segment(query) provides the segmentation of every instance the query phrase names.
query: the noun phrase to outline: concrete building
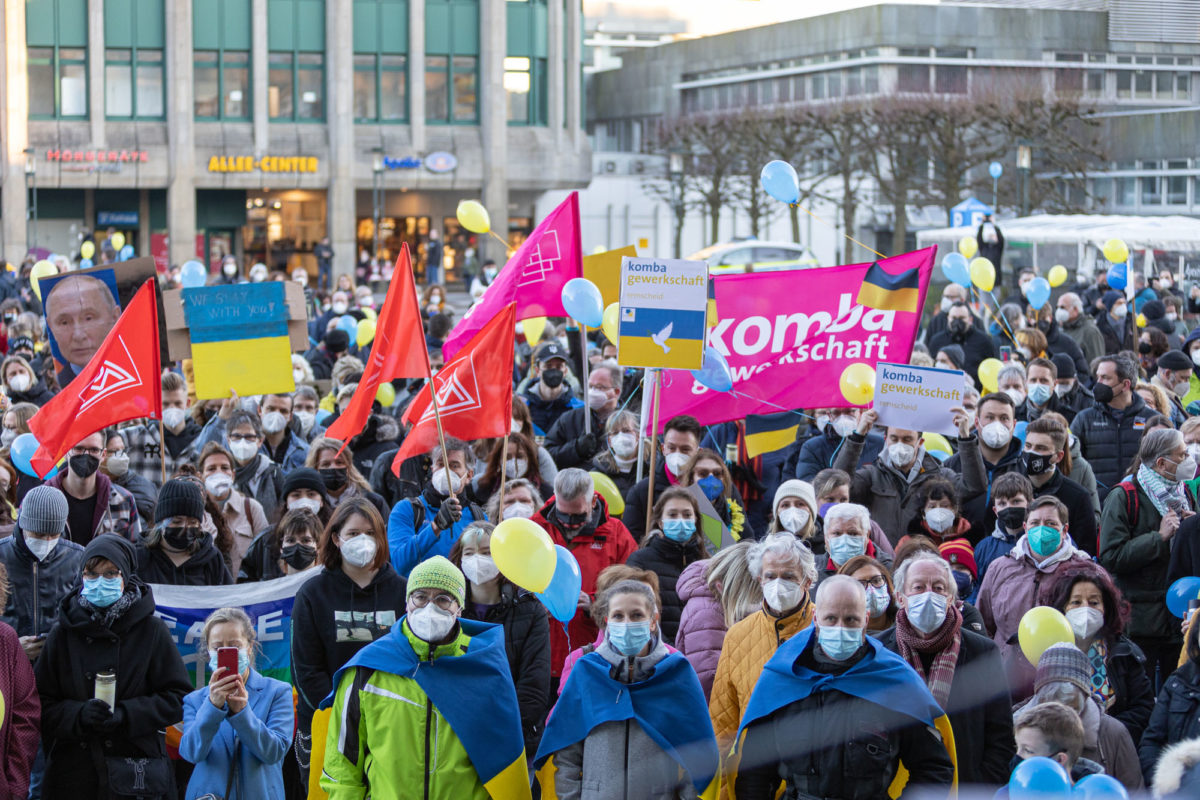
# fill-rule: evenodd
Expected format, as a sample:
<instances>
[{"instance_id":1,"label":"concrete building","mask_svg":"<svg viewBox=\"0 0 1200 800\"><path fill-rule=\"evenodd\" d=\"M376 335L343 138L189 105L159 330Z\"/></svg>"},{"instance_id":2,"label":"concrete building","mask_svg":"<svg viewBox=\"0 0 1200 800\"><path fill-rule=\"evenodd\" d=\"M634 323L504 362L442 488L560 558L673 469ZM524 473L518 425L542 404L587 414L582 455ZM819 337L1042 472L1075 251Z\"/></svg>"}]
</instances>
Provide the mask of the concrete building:
<instances>
[{"instance_id":1,"label":"concrete building","mask_svg":"<svg viewBox=\"0 0 1200 800\"><path fill-rule=\"evenodd\" d=\"M312 247L325 236L331 238L336 272L349 272L362 251L393 259L403 240L422 253L430 228L445 234L448 278L457 277L468 238L454 217L460 199L482 199L498 233L519 239L534 225L535 203L544 191L585 185L590 177L590 147L582 132L582 14L579 0L3 0L0 34L6 52L0 70L0 254L15 262L31 247L75 256L84 230L115 228L142 254L153 254L162 266L196 258L212 265L231 252L241 263L316 270Z\"/></svg>"},{"instance_id":2,"label":"concrete building","mask_svg":"<svg viewBox=\"0 0 1200 800\"><path fill-rule=\"evenodd\" d=\"M665 174L665 158L652 153L648 141L658 122L694 112L726 112L918 93L966 96L977 83L999 77L1052 94L1080 96L1096 109L1111 162L1088 174L1088 207L1098 212L1130 214L1200 214L1200 156L1196 146L1200 113L1200 3L1165 0L1005 0L1001 2L944 2L934 5L882 4L622 53L620 68L589 75L588 131L592 139L595 180L583 197L582 214L593 222L591 245L619 246L644 236L655 255L670 255L671 216L666 205L644 189L649 176ZM829 227L804 219L801 238L824 264L866 253L844 245L837 205L817 202L812 209ZM698 210L684 223L684 253L749 232L745 217L727 211L715 236ZM865 242L890 244L891 208L871 198L860 207L854 235ZM945 210L918 207L909 209L910 231L947 225ZM791 224L780 208L762 238L791 239Z\"/></svg>"}]
</instances>

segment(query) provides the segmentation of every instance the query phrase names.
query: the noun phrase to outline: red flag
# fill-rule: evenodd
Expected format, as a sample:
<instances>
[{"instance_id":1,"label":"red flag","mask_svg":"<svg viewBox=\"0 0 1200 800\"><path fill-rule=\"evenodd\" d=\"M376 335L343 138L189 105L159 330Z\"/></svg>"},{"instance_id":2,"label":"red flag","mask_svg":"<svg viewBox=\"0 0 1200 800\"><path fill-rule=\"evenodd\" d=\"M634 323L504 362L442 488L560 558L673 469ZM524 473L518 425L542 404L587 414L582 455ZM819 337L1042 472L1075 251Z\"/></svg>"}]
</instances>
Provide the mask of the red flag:
<instances>
[{"instance_id":1,"label":"red flag","mask_svg":"<svg viewBox=\"0 0 1200 800\"><path fill-rule=\"evenodd\" d=\"M512 404L512 384L516 314L516 303L510 303L491 319L434 377L432 382L437 392L438 409L445 435L466 440L506 436L511 430ZM398 475L401 463L411 456L430 451L438 442L438 433L428 383L405 412L404 423L414 423L392 463L392 471Z\"/></svg>"},{"instance_id":2,"label":"red flag","mask_svg":"<svg viewBox=\"0 0 1200 800\"><path fill-rule=\"evenodd\" d=\"M157 306L154 279L149 279L136 293L99 349L82 371L29 420L29 428L40 444L30 462L38 475L44 477L64 455L82 439L113 424L146 417L161 418L162 407Z\"/></svg>"},{"instance_id":3,"label":"red flag","mask_svg":"<svg viewBox=\"0 0 1200 800\"><path fill-rule=\"evenodd\" d=\"M381 383L399 378L425 378L430 370L423 326L417 300L408 244L403 242L378 320L370 357L348 407L326 431L325 436L345 442L362 432Z\"/></svg>"}]
</instances>

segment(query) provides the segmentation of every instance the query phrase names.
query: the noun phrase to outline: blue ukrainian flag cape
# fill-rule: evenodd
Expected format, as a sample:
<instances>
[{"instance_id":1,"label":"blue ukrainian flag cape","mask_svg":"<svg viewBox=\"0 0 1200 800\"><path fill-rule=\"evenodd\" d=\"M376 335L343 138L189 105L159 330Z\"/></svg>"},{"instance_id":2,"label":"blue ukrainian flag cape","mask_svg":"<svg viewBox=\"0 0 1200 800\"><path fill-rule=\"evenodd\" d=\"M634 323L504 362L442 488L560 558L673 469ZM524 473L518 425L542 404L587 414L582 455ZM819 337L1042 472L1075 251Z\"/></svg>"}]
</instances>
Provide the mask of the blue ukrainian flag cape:
<instances>
[{"instance_id":1,"label":"blue ukrainian flag cape","mask_svg":"<svg viewBox=\"0 0 1200 800\"><path fill-rule=\"evenodd\" d=\"M506 654L502 626L459 618L459 625L470 640L466 653L422 663L407 638L400 620L388 634L360 650L333 676L333 691L321 704L321 708L331 707L342 675L350 667L361 667L387 672L415 680L449 724L462 744L485 789L494 800L508 800L531 797L519 709Z\"/></svg>"},{"instance_id":2,"label":"blue ukrainian flag cape","mask_svg":"<svg viewBox=\"0 0 1200 800\"><path fill-rule=\"evenodd\" d=\"M815 627L810 626L781 645L765 666L754 689L740 724L731 761L731 769L727 768L726 782L731 787L747 726L790 704L822 691L836 690L899 712L938 731L955 767L954 792L957 786L957 764L954 740L948 717L938 705L919 676L900 656L885 648L873 637L864 637L871 651L847 671L837 676L817 672L800 664L798 658L815 636ZM903 768L888 792L896 798L907 779L907 772Z\"/></svg>"},{"instance_id":3,"label":"blue ukrainian flag cape","mask_svg":"<svg viewBox=\"0 0 1200 800\"><path fill-rule=\"evenodd\" d=\"M605 722L635 720L651 739L685 770L700 794L712 783L718 764L718 750L703 691L693 668L682 655L673 652L657 664L651 677L641 682L626 685L610 677L610 665L599 653L591 652L577 661L547 724L534 762L544 798L554 800L558 797L555 788L555 753L585 739L591 731Z\"/></svg>"}]
</instances>

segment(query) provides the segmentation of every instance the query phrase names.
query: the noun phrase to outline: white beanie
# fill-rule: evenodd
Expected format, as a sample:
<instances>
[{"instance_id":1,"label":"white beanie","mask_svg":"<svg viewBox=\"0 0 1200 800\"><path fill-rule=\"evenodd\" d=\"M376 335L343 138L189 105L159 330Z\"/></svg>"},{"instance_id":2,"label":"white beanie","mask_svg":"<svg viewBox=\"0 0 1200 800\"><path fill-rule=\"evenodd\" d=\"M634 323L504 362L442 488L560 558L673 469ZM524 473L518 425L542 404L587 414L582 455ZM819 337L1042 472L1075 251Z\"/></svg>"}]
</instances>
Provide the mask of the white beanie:
<instances>
[{"instance_id":1,"label":"white beanie","mask_svg":"<svg viewBox=\"0 0 1200 800\"><path fill-rule=\"evenodd\" d=\"M777 519L780 502L787 497L797 497L806 503L811 513L815 516L817 509L815 490L810 482L794 479L790 479L781 484L775 493L773 507L773 514Z\"/></svg>"}]
</instances>

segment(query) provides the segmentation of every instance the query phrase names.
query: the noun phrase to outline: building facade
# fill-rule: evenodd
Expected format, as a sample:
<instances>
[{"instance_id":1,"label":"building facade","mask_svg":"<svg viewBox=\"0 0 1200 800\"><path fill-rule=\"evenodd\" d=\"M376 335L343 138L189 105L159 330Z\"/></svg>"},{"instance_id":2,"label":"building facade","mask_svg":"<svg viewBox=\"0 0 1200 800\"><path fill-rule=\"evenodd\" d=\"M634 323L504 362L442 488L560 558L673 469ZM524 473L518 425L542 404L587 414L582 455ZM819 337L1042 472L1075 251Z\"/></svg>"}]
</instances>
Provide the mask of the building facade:
<instances>
[{"instance_id":1,"label":"building facade","mask_svg":"<svg viewBox=\"0 0 1200 800\"><path fill-rule=\"evenodd\" d=\"M518 238L531 227L537 199L547 190L585 186L591 176L589 144L582 133L581 56L583 33L580 0L3 0L2 35L6 55L0 66L0 253L14 261L31 248L75 256L84 231L122 230L139 255L153 254L162 266L196 258L212 266L231 253L242 267L260 261L273 268L316 270L313 248L326 235L333 246L335 271L348 273L363 253L393 259L403 241L421 253L431 228L446 236L448 278L456 277L469 239L454 217L461 199L481 199L498 233Z\"/></svg>"}]
</instances>

